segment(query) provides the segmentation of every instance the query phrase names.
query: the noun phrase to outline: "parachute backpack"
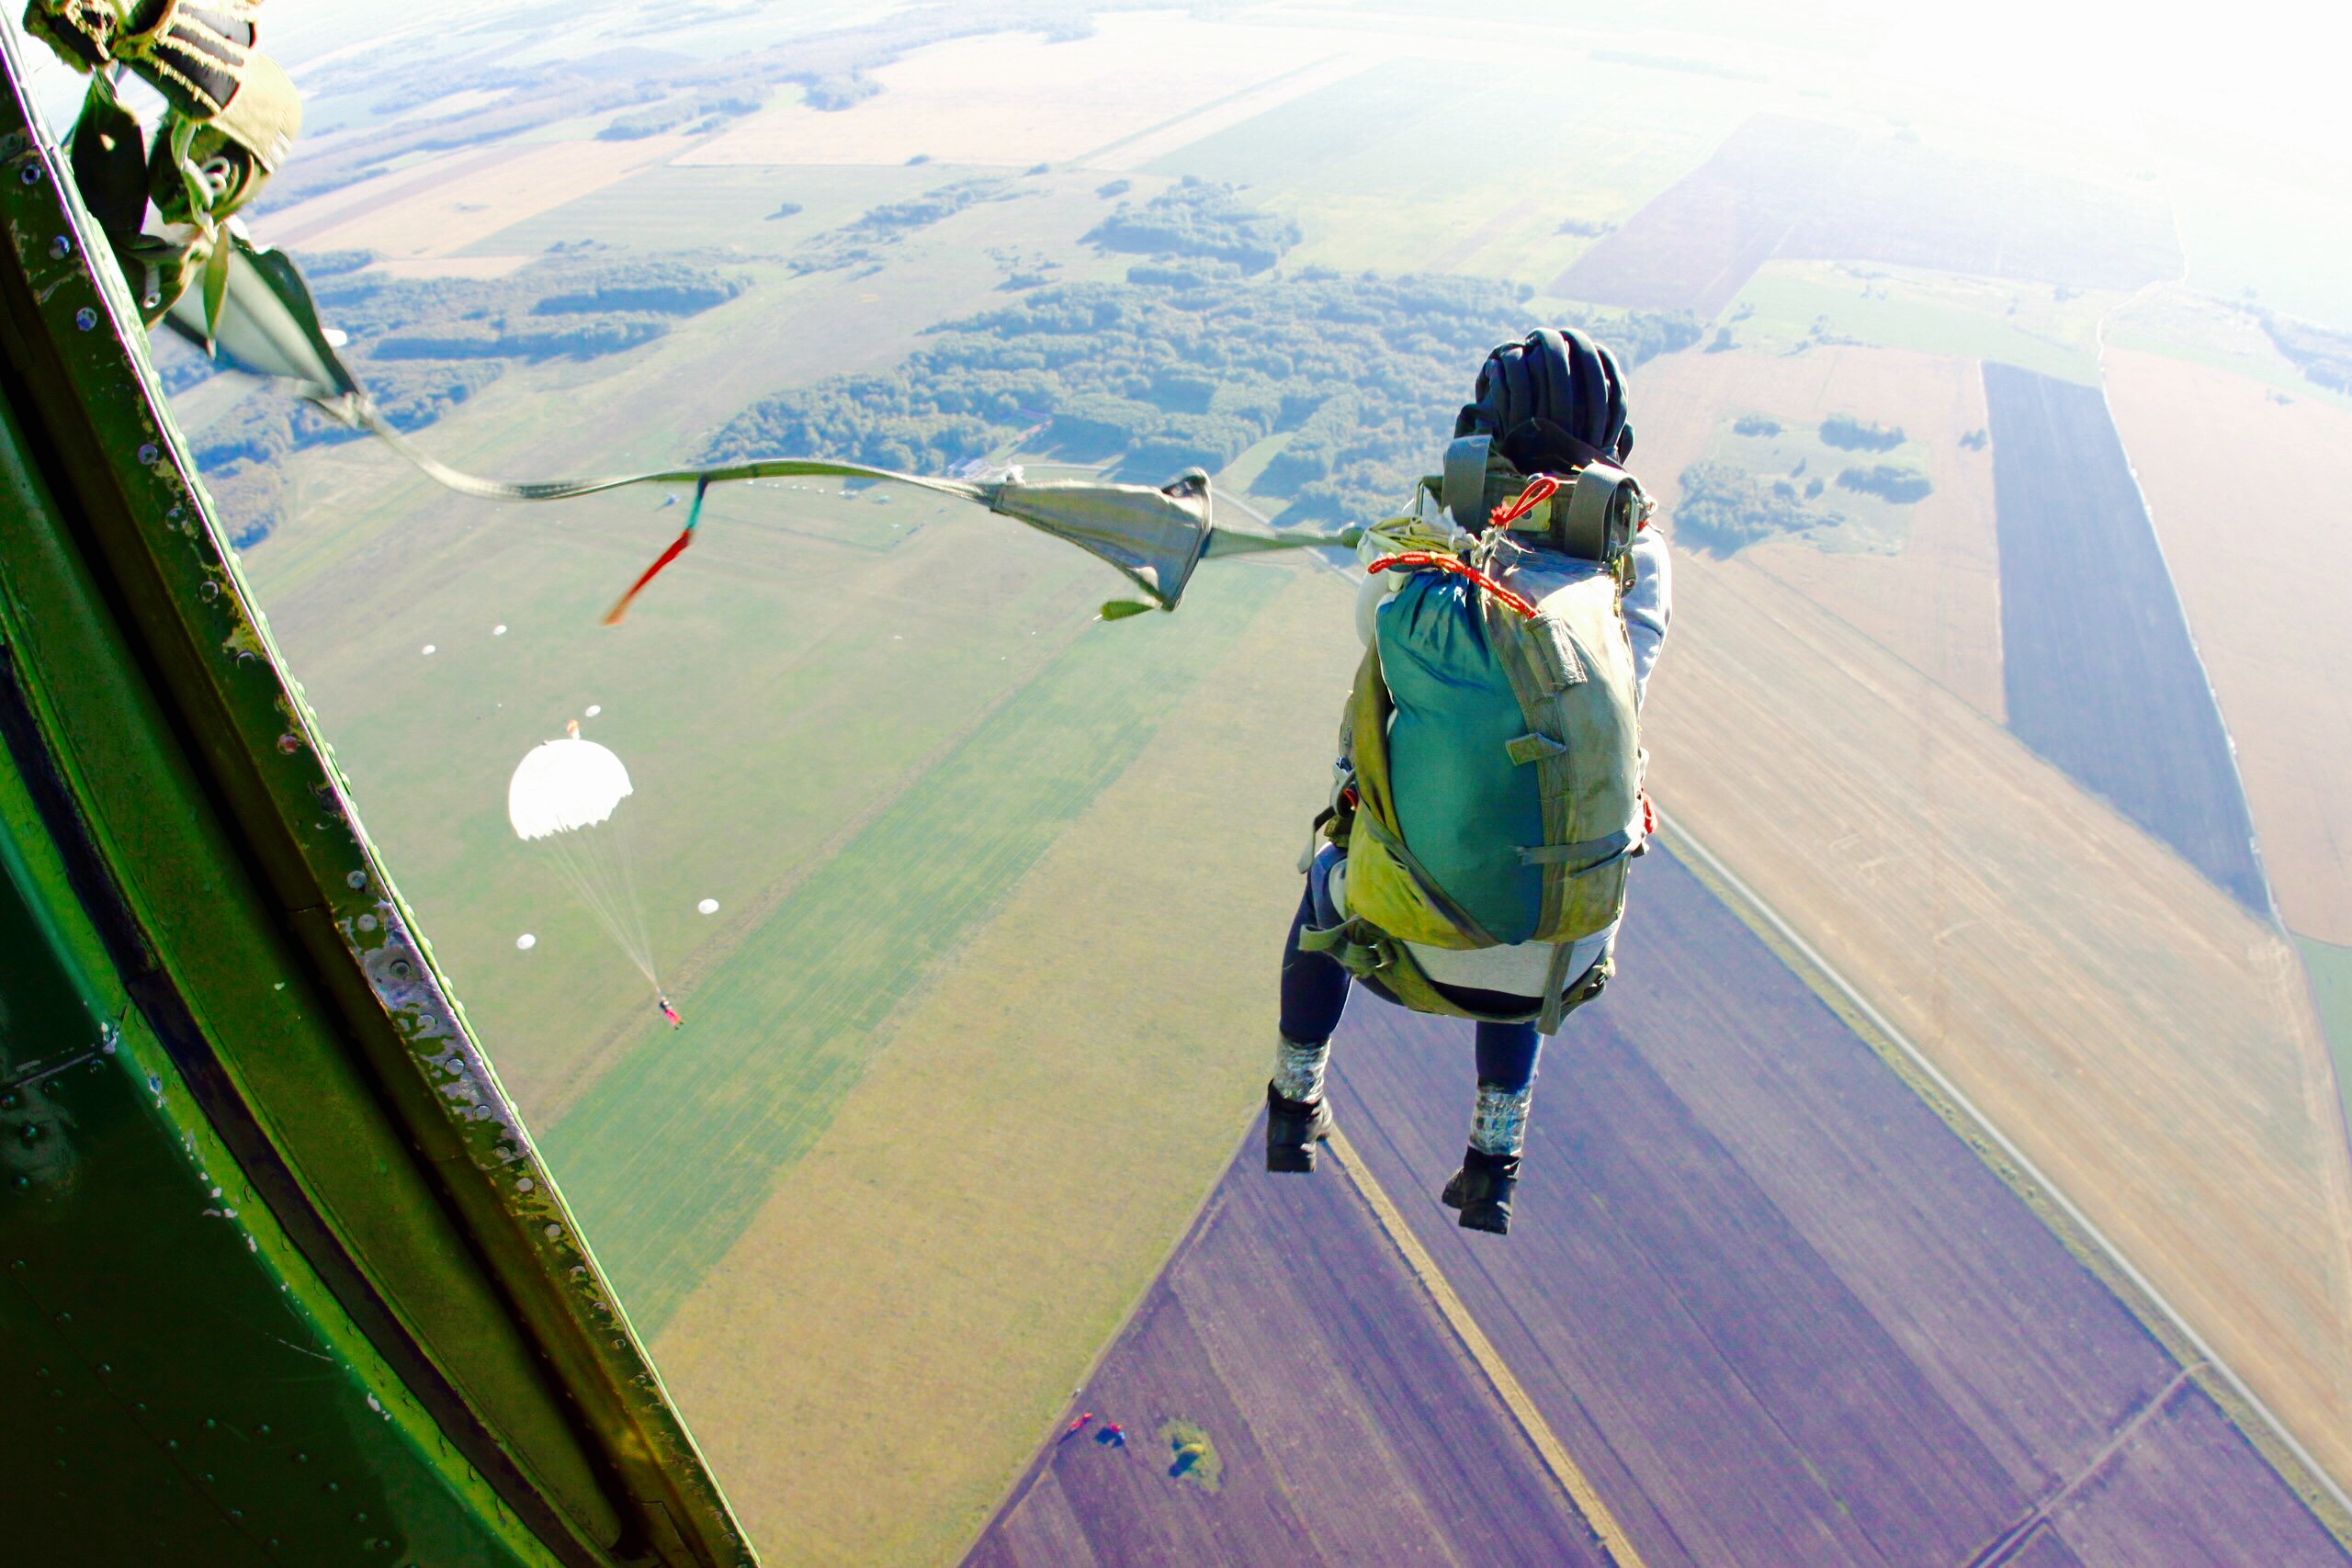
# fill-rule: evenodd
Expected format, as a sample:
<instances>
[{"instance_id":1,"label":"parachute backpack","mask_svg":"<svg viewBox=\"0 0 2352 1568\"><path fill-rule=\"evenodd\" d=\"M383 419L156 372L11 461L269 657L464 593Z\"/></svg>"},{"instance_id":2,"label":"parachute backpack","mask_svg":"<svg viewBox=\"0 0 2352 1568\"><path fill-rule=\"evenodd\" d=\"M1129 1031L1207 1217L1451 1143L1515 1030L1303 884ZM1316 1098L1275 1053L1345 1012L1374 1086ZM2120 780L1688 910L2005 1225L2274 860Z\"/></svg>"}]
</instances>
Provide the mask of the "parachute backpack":
<instances>
[{"instance_id":1,"label":"parachute backpack","mask_svg":"<svg viewBox=\"0 0 2352 1568\"><path fill-rule=\"evenodd\" d=\"M1651 504L1617 461L1631 449L1612 363L1587 340L1544 332L1504 367L1497 350L1439 476L1421 481L1411 514L1371 529L1361 549L1371 570L1409 573L1382 604L1341 724L1342 784L1320 827L1346 853L1344 922L1301 934L1302 949L1323 952L1414 1011L1532 1023L1548 1034L1609 977L1605 955L1586 984L1566 998L1571 944L1609 929L1623 912L1629 860L1644 847L1647 827L1634 665L1621 601L1632 580L1631 544ZM1451 999L1431 982L1407 944L1463 951L1536 942L1556 948L1542 1000L1521 1013L1480 1012ZM1607 367L1606 388L1592 386L1605 446L1545 419L1511 419L1513 390L1489 385L1509 371L1562 375L1581 356ZM1532 547L1547 552L1547 575L1568 579L1531 602L1489 573L1498 557ZM1568 472L1522 471L1509 452L1534 464L1559 462Z\"/></svg>"}]
</instances>

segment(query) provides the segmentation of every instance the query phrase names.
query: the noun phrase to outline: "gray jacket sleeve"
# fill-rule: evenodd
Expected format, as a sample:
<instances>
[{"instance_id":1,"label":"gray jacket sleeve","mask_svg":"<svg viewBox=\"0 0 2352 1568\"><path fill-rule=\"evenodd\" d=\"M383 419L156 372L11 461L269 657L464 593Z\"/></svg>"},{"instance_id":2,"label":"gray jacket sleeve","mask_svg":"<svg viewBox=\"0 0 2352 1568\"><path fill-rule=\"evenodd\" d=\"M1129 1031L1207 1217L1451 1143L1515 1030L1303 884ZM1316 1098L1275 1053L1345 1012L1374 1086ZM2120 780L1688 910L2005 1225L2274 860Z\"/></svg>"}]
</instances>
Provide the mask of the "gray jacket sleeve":
<instances>
[{"instance_id":1,"label":"gray jacket sleeve","mask_svg":"<svg viewBox=\"0 0 2352 1568\"><path fill-rule=\"evenodd\" d=\"M1656 526L1642 529L1631 549L1635 572L1634 585L1623 600L1637 682L1637 704L1645 694L1647 681L1662 651L1671 615L1671 568L1668 541Z\"/></svg>"}]
</instances>

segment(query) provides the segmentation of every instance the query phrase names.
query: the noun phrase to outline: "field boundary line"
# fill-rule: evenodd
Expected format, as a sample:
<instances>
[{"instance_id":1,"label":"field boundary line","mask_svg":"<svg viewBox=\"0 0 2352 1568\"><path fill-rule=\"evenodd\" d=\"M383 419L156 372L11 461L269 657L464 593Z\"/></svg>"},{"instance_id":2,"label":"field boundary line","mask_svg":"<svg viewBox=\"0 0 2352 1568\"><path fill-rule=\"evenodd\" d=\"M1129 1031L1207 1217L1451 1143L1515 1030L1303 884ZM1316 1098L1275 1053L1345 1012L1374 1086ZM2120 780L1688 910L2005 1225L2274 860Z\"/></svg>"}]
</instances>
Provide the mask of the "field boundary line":
<instances>
[{"instance_id":1,"label":"field boundary line","mask_svg":"<svg viewBox=\"0 0 2352 1568\"><path fill-rule=\"evenodd\" d=\"M1544 1462L1595 1534L1605 1554L1621 1568L1645 1568L1644 1561L1589 1478L1577 1464L1432 1258L1411 1231L1401 1212L1344 1136L1336 1127L1328 1139L1349 1178L1453 1333L1498 1394Z\"/></svg>"},{"instance_id":2,"label":"field boundary line","mask_svg":"<svg viewBox=\"0 0 2352 1568\"><path fill-rule=\"evenodd\" d=\"M1661 808L1658 815L1676 852L1698 860L1711 877L1735 894L1893 1045L2030 1179L2226 1383L2245 1407L2259 1416L2276 1440L2299 1461L2316 1485L2347 1515L2352 1515L2352 1497L2182 1314L2060 1188L1902 1032L1782 919L1777 911L1684 827Z\"/></svg>"},{"instance_id":3,"label":"field boundary line","mask_svg":"<svg viewBox=\"0 0 2352 1568\"><path fill-rule=\"evenodd\" d=\"M1350 56L1353 51L1342 49L1184 110L1155 123L1122 136L1067 161L1064 166L1075 169L1094 168L1094 161L1205 115L1284 84L1296 77ZM1101 172L1116 173L1142 172L1106 170ZM1182 151L1187 142L1170 152Z\"/></svg>"},{"instance_id":4,"label":"field boundary line","mask_svg":"<svg viewBox=\"0 0 2352 1568\"><path fill-rule=\"evenodd\" d=\"M1079 1403L1171 1270L1222 1209L1224 1184L1235 1163L1250 1149L1263 1125L1261 1114L1252 1116L1236 1142L1234 1156L1219 1167L1201 1201L1088 1362L1069 1398L1055 1409L1029 1461L964 1543L953 1562L967 1562L990 1530L1008 1517L1034 1488L1038 1477L1051 1465L1062 1411Z\"/></svg>"}]
</instances>

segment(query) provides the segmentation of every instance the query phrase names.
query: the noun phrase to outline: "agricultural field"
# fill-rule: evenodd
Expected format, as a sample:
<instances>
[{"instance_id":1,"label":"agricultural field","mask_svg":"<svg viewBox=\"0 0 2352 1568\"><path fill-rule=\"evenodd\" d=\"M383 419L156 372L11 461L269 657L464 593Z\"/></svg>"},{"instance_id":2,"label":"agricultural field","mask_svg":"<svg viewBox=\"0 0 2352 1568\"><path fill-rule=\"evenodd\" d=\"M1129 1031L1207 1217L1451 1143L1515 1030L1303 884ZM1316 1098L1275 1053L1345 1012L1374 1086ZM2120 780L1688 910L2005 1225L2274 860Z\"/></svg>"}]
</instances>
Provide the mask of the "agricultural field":
<instances>
[{"instance_id":1,"label":"agricultural field","mask_svg":"<svg viewBox=\"0 0 2352 1568\"><path fill-rule=\"evenodd\" d=\"M2227 724L2280 917L2293 931L2326 942L2352 946L2352 794L2344 787L2346 758L2352 757L2352 629L2344 614L2346 583L2352 581L2352 542L2343 527L2343 496L2352 492L2352 413L2309 392L2289 394L2233 374L2155 355L2109 350L2107 391L2197 645ZM2242 498L2248 479L2259 489L2251 511Z\"/></svg>"},{"instance_id":2,"label":"agricultural field","mask_svg":"<svg viewBox=\"0 0 2352 1568\"><path fill-rule=\"evenodd\" d=\"M543 1135L547 1151L641 1331L658 1337L674 1310L737 1242L781 1173L808 1149L870 1065L881 1025L990 913L1105 787L1132 763L1176 705L1283 584L1280 571L1250 571L1204 592L1168 622L1098 625L1080 637L771 908L753 932L689 992L699 1026L690 1034L657 1030L608 1068Z\"/></svg>"},{"instance_id":3,"label":"agricultural field","mask_svg":"<svg viewBox=\"0 0 2352 1568\"><path fill-rule=\"evenodd\" d=\"M1837 259L2088 288L2126 290L2177 274L2180 261L2163 204L2153 187L2116 186L2042 174L1928 144L1915 133L1867 134L1825 120L1758 114L1726 139L1711 158L1596 244L1552 286L1555 294L1599 302L1692 310L1710 318L1724 309L1770 259Z\"/></svg>"},{"instance_id":4,"label":"agricultural field","mask_svg":"<svg viewBox=\"0 0 2352 1568\"><path fill-rule=\"evenodd\" d=\"M1637 373L1634 384L1641 438L1634 464L1660 491L1694 459L1680 432L1703 430L1702 455L1751 443L1735 429L1742 419L1782 423L1788 433L1810 433L1837 416L1900 431L1934 488L1917 502L1897 509L1905 533L1894 550L1824 549L1805 539L1766 540L1739 551L1740 564L1784 584L1997 723L2003 713L1998 570L1990 453L1979 434L1986 429L1981 375L1973 363L1887 349L1832 345L1771 356L1744 350L1670 356ZM1835 459L1828 479L1851 463L1878 461L1879 454L1827 447L1812 439L1781 467ZM1864 498L1826 487L1821 504L1841 508Z\"/></svg>"},{"instance_id":5,"label":"agricultural field","mask_svg":"<svg viewBox=\"0 0 2352 1568\"><path fill-rule=\"evenodd\" d=\"M2114 351L2161 357L2235 375L2289 395L2342 409L2352 409L2352 394L2314 384L2281 350L2265 326L2265 311L2249 300L2222 300L2177 284L2146 289L2112 308L2101 334L2102 356Z\"/></svg>"},{"instance_id":6,"label":"agricultural field","mask_svg":"<svg viewBox=\"0 0 2352 1568\"><path fill-rule=\"evenodd\" d=\"M917 157L1019 168L1041 162L1092 166L1095 152L1200 114L1239 94L1266 93L1285 77L1304 85L1341 50L1316 30L1203 23L1169 10L1101 15L1085 36L1057 38L1042 32L1005 32L942 42L873 72L880 95L835 113L786 102L755 114L681 158L683 164L822 165L901 164ZM1148 75L1132 69L1143 58L1153 62Z\"/></svg>"},{"instance_id":7,"label":"agricultural field","mask_svg":"<svg viewBox=\"0 0 2352 1568\"><path fill-rule=\"evenodd\" d=\"M2171 852L2034 757L1991 721L1762 573L1684 552L1677 564L1678 638L1654 682L1645 723L1657 796L1811 944L1825 953L2075 1201L2332 1467L2341 1468L2351 1393L2346 1153L2327 1062L2290 947Z\"/></svg>"},{"instance_id":8,"label":"agricultural field","mask_svg":"<svg viewBox=\"0 0 2352 1568\"><path fill-rule=\"evenodd\" d=\"M1094 1426L1043 1448L965 1562L971 1568L1072 1568L1091 1564L1262 1562L1273 1552L1306 1565L1412 1562L1609 1563L1588 1528L1350 1179L1329 1159L1313 1179L1268 1178L1246 1145L1163 1274L1057 1427L1091 1409ZM1177 1474L1160 1429L1179 1421L1209 1436L1219 1464L1214 1489ZM1129 1446L1110 1449L1091 1440L1103 1422L1125 1427Z\"/></svg>"},{"instance_id":9,"label":"agricultural field","mask_svg":"<svg viewBox=\"0 0 2352 1568\"><path fill-rule=\"evenodd\" d=\"M727 1261L673 1313L656 1347L667 1376L758 1530L803 1540L814 1561L938 1560L972 1535L1029 1456L1036 1435L1142 1293L1221 1169L1258 1097L1281 934L1296 894L1295 852L1327 780L1325 725L1300 723L1302 707L1336 712L1351 671L1351 593L1336 574L1238 564L1202 580L1194 592L1225 593L1227 576L1263 571L1288 581L1215 663L1183 674L1191 689L1135 760L873 1036L864 1076L802 1156L785 1169Z\"/></svg>"},{"instance_id":10,"label":"agricultural field","mask_svg":"<svg viewBox=\"0 0 2352 1568\"><path fill-rule=\"evenodd\" d=\"M1699 161L1767 89L1759 84L1640 67L1589 73L1577 56L1539 38L1513 39L1507 65L1491 48L1467 52L1438 39L1177 149L1140 166L1162 175L1246 183L1258 201L1296 218L1307 234L1295 260L1340 267L1470 272L1543 287L1588 247ZM1546 105L1504 138L1493 135L1494 105L1516 101ZM1572 95L1558 90L1571 72L1579 84Z\"/></svg>"},{"instance_id":11,"label":"agricultural field","mask_svg":"<svg viewBox=\"0 0 2352 1568\"><path fill-rule=\"evenodd\" d=\"M1925 467L1929 444L1904 429L1838 414L1818 423L1802 423L1747 410L1719 425L1695 469L1757 482L1773 499L1785 502L1789 520L1805 519L1804 527L1770 535L1822 554L1905 555L1917 505L1934 492ZM1693 469L1684 470L1683 539L1726 555L1745 547L1753 518L1724 513L1723 536L1702 538L1701 512L1690 504Z\"/></svg>"},{"instance_id":12,"label":"agricultural field","mask_svg":"<svg viewBox=\"0 0 2352 1568\"><path fill-rule=\"evenodd\" d=\"M1841 615L1774 577L1760 548L1720 562L1686 548L1677 559L1677 633L1653 686L1645 723L1657 798L1808 942L1825 953L2067 1192L2341 1474L2348 1460L2335 1438L2352 1409L2352 1179L2330 1066L2292 948L2153 839L2028 752L1991 717ZM1735 354L1671 355L1645 368L1636 385L1641 467L1672 527L1677 476L1742 409L1830 412L1818 404L1776 405L1738 380ZM1911 425L1910 412L1860 398L1838 405L1865 417ZM1765 362L1791 374L1859 350L1812 351ZM2247 1224L2277 1203L2302 1216L2278 1227Z\"/></svg>"},{"instance_id":13,"label":"agricultural field","mask_svg":"<svg viewBox=\"0 0 2352 1568\"><path fill-rule=\"evenodd\" d=\"M2022 741L2162 840L2251 910L2267 915L2271 905L2230 741L2149 516L2104 399L2095 390L1990 363L1984 368L1999 526L2007 720Z\"/></svg>"},{"instance_id":14,"label":"agricultural field","mask_svg":"<svg viewBox=\"0 0 2352 1568\"><path fill-rule=\"evenodd\" d=\"M1861 264L1774 260L1761 266L1724 315L1724 323L1741 348L1781 352L1835 345L1873 345L1952 359L1997 361L2062 379L2089 383L2098 378L2097 332L2102 313L2114 306L2114 296L2023 287L1955 275Z\"/></svg>"},{"instance_id":15,"label":"agricultural field","mask_svg":"<svg viewBox=\"0 0 2352 1568\"><path fill-rule=\"evenodd\" d=\"M1417 1442L1428 1418L1408 1408L1382 1424L1390 1444L1366 1445L1357 1411L1398 1402L1378 1381L1385 1363L1410 1360L1426 1389L1453 1382L1471 1340L1428 1346L1434 1291L1477 1332L1475 1371L1532 1403L1530 1431L1558 1446L1645 1562L1990 1561L2330 1563L2346 1553L2177 1361L1964 1141L1676 859L1657 854L1639 873L1617 981L1553 1045L1541 1083L1514 1231L1507 1244L1460 1231L1433 1193L1456 1159L1470 1089L1466 1028L1360 1000L1335 1045L1335 1104L1351 1153L1307 1179L1267 1178L1248 1142L1168 1271L1051 1432L1084 1409L1142 1432L1180 1413L1212 1433L1222 1461L1222 1492L1200 1497L1166 1477L1164 1458L1047 1442L969 1562L1166 1561L1187 1551L1233 1558L1229 1540L1286 1522L1312 1561L1351 1561L1332 1532L1374 1521L1410 1542L1432 1527L1407 1512L1420 1489L1385 1470L1392 1444ZM1476 1388L1452 1440L1495 1488L1524 1472ZM1365 1246L1343 1304L1326 1305L1327 1256ZM1381 1249L1354 1193L1379 1193L1408 1235ZM1353 1337L1378 1330L1393 1339L1384 1357L1351 1354ZM1269 1492L1293 1512L1267 1521ZM1309 1485L1314 1465L1346 1468Z\"/></svg>"},{"instance_id":16,"label":"agricultural field","mask_svg":"<svg viewBox=\"0 0 2352 1568\"><path fill-rule=\"evenodd\" d=\"M1453 271L1532 321L1588 319L1603 286L1701 307L1728 351L1665 353L1636 373L1636 468L1673 522L1679 475L1710 456L1809 476L1830 457L1810 434L1837 415L1902 428L1898 458L1931 482L1857 529L1679 560L1679 620L1653 695L1650 747L1661 802L1826 954L2056 1180L2340 1477L2352 1478L2352 1180L2332 1068L2303 969L2334 1008L2329 831L2349 734L2245 677L2261 583L2183 572L2182 597L2238 746L2288 938L2221 895L2168 848L2021 745L1978 360L2086 396L2102 370L2175 567L2213 556L2220 480L2181 435L2181 400L2221 396L2227 443L2259 456L2267 525L2313 561L2346 403L2297 376L2249 310L2177 287L2155 190L2110 156L2011 165L2037 132L1907 135L1887 108L1844 93L1878 23L1698 3L1609 38L1520 5L978 11L948 21L869 4L637 15L592 6L543 39L427 13L406 33L449 96L390 90L322 42L322 131L254 221L304 253L364 244L399 279L499 277L558 249L662 254L741 276L657 342L598 358L518 361L417 437L437 457L485 474L533 478L670 462L775 394L905 366L933 327L1037 297L1037 281L1123 284L1138 259L1080 238L1189 176L1295 222L1304 234L1264 281ZM792 1562L1254 1556L1270 1530L1347 1561L1368 1538L1476 1558L1504 1529L1518 1556L1576 1561L1581 1525L1345 1172L1272 1190L1235 1152L1261 1075L1292 869L1352 664L1348 580L1330 561L1213 563L1183 612L1100 626L1118 583L1097 564L1003 521L882 491L777 486L715 492L698 541L616 631L594 623L674 532L684 498L491 508L442 495L372 445L315 446L291 458L286 526L246 567L374 830L665 1373L771 1555ZM1638 881L1628 978L1557 1050L1543 1090L1532 1201L1543 1217L1501 1252L1444 1228L1432 1200L1463 1111L1463 1063L1367 1008L1342 1048L1361 1175L1392 1198L1577 1460L1661 1562L1786 1543L1789 1558L2070 1562L2159 1555L2156 1521L2274 1561L2333 1561L2187 1376L1994 1176L1662 855ZM625 756L649 921L684 1031L649 998L499 812L522 750L585 721ZM865 215L981 178L989 196L838 265ZM1271 511L1296 429L1261 436L1218 474ZM2324 686L2345 661L2312 600L2273 663ZM1131 1434L1126 1452L1038 1442L1090 1400ZM754 73L765 105L614 136ZM1170 1476L1169 1433L1214 1442L1217 1485ZM1325 1349L1262 1371L1260 1347L1294 1330ZM221 415L224 382L186 394L192 424Z\"/></svg>"},{"instance_id":17,"label":"agricultural field","mask_svg":"<svg viewBox=\"0 0 2352 1568\"><path fill-rule=\"evenodd\" d=\"M2297 939L2311 986L2315 1006L2334 1055L2335 1077L2347 1128L2352 1128L2352 949L2305 938Z\"/></svg>"},{"instance_id":18,"label":"agricultural field","mask_svg":"<svg viewBox=\"0 0 2352 1568\"><path fill-rule=\"evenodd\" d=\"M1781 117L1758 117L1740 127L1701 165L1599 242L1552 285L1552 292L1571 298L1666 309L1688 309L1707 318L1717 315L1735 299L1760 265L1774 255L1818 195L1818 183L1849 153L1853 134L1838 126Z\"/></svg>"},{"instance_id":19,"label":"agricultural field","mask_svg":"<svg viewBox=\"0 0 2352 1568\"><path fill-rule=\"evenodd\" d=\"M684 137L653 137L626 141L569 141L515 145L460 159L381 177L272 213L270 230L275 243L319 251L369 249L391 260L450 256L503 229L602 189L646 168L664 164L689 145Z\"/></svg>"}]
</instances>

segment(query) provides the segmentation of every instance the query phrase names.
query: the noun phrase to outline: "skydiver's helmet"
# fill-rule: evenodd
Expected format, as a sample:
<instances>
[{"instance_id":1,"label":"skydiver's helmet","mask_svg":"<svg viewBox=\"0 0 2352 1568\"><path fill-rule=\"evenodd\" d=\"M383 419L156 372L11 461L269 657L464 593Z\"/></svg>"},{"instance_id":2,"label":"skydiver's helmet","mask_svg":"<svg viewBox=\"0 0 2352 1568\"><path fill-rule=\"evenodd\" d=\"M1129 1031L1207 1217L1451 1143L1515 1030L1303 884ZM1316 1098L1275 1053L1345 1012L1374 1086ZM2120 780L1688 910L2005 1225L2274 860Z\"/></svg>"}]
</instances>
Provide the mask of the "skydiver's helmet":
<instances>
[{"instance_id":1,"label":"skydiver's helmet","mask_svg":"<svg viewBox=\"0 0 2352 1568\"><path fill-rule=\"evenodd\" d=\"M1634 447L1622 374L1611 353L1574 329L1538 329L1521 342L1496 347L1479 371L1472 402L1463 407L1445 459L1442 496L1456 525L1482 534L1498 514L1514 534L1536 536L1560 553L1607 564L1630 584L1627 550L1651 508L1639 485L1621 466Z\"/></svg>"},{"instance_id":2,"label":"skydiver's helmet","mask_svg":"<svg viewBox=\"0 0 2352 1568\"><path fill-rule=\"evenodd\" d=\"M1622 373L1611 353L1577 330L1544 328L1532 332L1523 342L1505 344L1492 350L1478 373L1472 401L1461 408L1454 436L1486 435L1521 474L1566 473L1597 460L1621 464L1631 455L1634 433L1627 416Z\"/></svg>"}]
</instances>

